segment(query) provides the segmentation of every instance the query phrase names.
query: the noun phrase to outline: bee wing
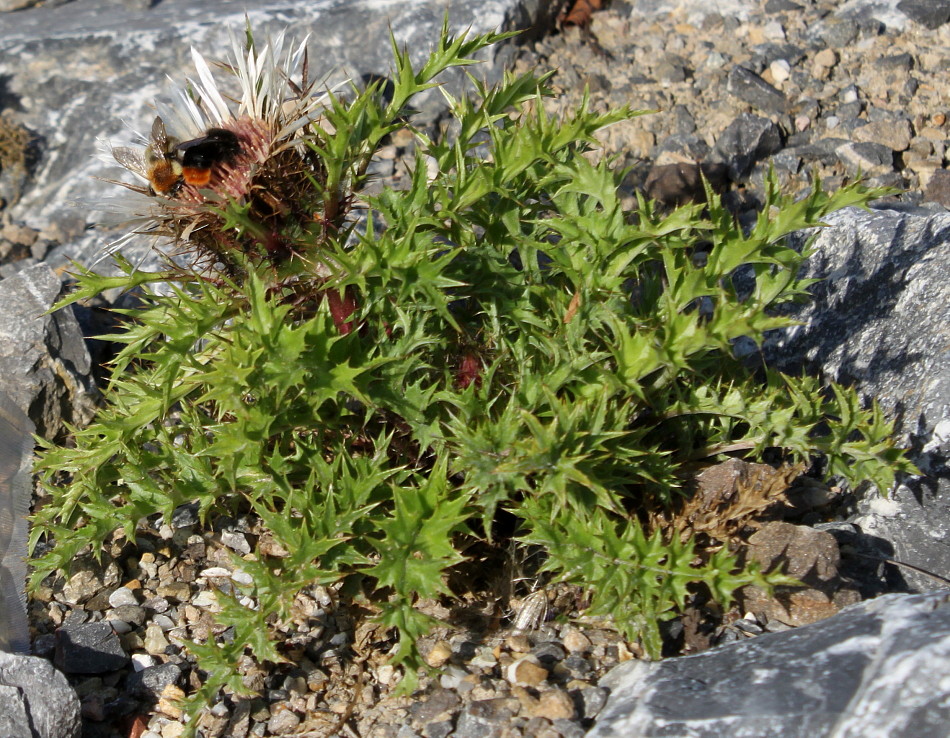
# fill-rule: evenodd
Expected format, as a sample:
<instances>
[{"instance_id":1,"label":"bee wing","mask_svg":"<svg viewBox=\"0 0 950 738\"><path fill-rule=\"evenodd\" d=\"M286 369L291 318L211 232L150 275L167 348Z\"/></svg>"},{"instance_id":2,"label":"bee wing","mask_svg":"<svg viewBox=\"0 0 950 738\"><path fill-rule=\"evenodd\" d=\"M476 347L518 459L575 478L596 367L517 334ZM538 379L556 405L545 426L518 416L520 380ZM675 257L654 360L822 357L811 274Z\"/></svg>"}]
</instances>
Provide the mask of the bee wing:
<instances>
[{"instance_id":1,"label":"bee wing","mask_svg":"<svg viewBox=\"0 0 950 738\"><path fill-rule=\"evenodd\" d=\"M125 147L114 147L111 153L116 162L128 170L148 180L148 173L141 150Z\"/></svg>"},{"instance_id":2,"label":"bee wing","mask_svg":"<svg viewBox=\"0 0 950 738\"><path fill-rule=\"evenodd\" d=\"M163 120L160 116L156 116L151 129L151 142L156 148L156 150L163 153L169 151L169 141Z\"/></svg>"}]
</instances>

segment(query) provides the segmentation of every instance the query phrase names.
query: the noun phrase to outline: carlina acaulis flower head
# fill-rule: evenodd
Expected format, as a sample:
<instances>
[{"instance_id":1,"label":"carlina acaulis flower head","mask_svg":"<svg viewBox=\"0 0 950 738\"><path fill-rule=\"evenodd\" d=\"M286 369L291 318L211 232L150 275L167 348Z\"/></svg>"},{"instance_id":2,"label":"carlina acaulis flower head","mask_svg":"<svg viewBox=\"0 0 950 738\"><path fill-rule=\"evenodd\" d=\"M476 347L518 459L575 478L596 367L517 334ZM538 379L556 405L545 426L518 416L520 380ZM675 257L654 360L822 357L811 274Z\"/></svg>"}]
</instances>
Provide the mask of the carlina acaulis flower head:
<instances>
[{"instance_id":1,"label":"carlina acaulis flower head","mask_svg":"<svg viewBox=\"0 0 950 738\"><path fill-rule=\"evenodd\" d=\"M245 258L285 266L297 259L297 271L310 262L301 251L298 235L310 232L324 177L320 160L306 142L329 98L329 94L314 94L315 83L308 79L306 38L297 45L286 44L283 33L262 46L256 45L249 28L243 44L233 34L231 59L217 66L239 83L238 97L226 99L207 61L192 48L196 77L176 93L172 103L156 103L157 113L148 136L139 136L141 147L107 147L113 159L143 180L138 184L119 183L146 198L131 204L136 231L168 238L175 253L190 252L204 262L210 260L230 268ZM128 236L112 244L111 253L128 241Z\"/></svg>"}]
</instances>

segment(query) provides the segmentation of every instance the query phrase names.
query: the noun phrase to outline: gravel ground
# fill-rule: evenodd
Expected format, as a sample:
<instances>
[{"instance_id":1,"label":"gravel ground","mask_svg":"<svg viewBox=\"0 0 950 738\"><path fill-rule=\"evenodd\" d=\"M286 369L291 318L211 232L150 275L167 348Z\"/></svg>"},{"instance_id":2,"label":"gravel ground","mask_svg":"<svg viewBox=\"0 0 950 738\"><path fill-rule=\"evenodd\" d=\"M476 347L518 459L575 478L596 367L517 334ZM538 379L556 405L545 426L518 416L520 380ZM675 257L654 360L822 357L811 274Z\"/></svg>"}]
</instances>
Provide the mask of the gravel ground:
<instances>
[{"instance_id":1,"label":"gravel ground","mask_svg":"<svg viewBox=\"0 0 950 738\"><path fill-rule=\"evenodd\" d=\"M794 192L808 186L817 174L826 189L835 189L863 172L871 185L889 185L906 191L901 200L914 204L929 202L950 206L950 173L946 169L950 75L950 23L933 28L911 21L901 31L855 9L852 15L834 13L840 2L767 0L744 21L712 13L701 19L683 12L644 17L635 8L657 4L615 1L609 9L593 14L588 28L572 28L523 49L516 69L556 69L552 84L560 96L548 104L552 110L570 110L579 103L586 85L595 109L611 109L625 104L658 112L612 127L603 138L607 153L619 155L621 164L632 169L627 183L630 190L645 185L653 167L700 162L724 164L734 191L745 197L738 210L755 204L764 172L771 163L786 191Z\"/></svg>"},{"instance_id":2,"label":"gravel ground","mask_svg":"<svg viewBox=\"0 0 950 738\"><path fill-rule=\"evenodd\" d=\"M898 186L907 204L950 205L946 159L950 26L911 22L899 31L870 18L834 16L838 3L769 0L743 20L711 14L700 20L683 13L641 17L624 1L593 15L588 28L570 28L518 49L517 69L557 69L551 83L562 96L548 104L554 109L571 109L588 85L593 106L606 109L625 104L661 111L609 129L604 148L630 170L625 185L631 198L640 186L670 202L690 198L698 163L713 165L739 217L754 211L769 160L787 191L798 191L816 175L831 189L864 172L872 183ZM614 664L642 655L606 624L583 620L583 593L567 587L539 588L523 579L530 563L503 568L482 595L451 610L434 601L422 607L453 625L431 635L421 646L428 662L441 673L422 678L422 689L412 697L391 696L396 677L385 661L393 640L367 622L367 605L348 605L323 588L303 593L282 649L290 663L263 670L248 662L243 682L261 695L249 699L226 694L202 722L203 736L345 736L454 738L582 736L608 696L597 680ZM50 580L31 604L37 652L51 656L70 677L82 700L86 736L176 737L182 733L181 715L171 700L199 685L182 640L229 634L213 622L216 588L227 590L243 580L230 555L251 555L254 544L266 541L253 519L218 520L213 533L200 532L193 509L180 508L171 526L157 524L141 532L137 549L123 542L105 542L103 561L83 560L69 580ZM672 651L788 626L731 613L707 612L698 606L668 631ZM386 153L378 172L397 187L406 150L396 142ZM0 235L0 261L37 249L33 241L17 250L10 225Z\"/></svg>"}]
</instances>

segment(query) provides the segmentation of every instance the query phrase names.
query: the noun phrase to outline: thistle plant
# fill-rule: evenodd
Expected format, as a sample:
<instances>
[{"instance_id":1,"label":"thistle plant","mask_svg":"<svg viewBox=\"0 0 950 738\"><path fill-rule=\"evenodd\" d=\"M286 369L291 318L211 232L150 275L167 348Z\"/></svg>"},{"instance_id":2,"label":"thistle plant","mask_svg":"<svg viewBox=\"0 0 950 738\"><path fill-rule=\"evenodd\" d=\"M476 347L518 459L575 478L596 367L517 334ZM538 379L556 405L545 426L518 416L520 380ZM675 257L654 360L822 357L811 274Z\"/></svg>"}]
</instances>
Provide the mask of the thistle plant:
<instances>
[{"instance_id":1,"label":"thistle plant","mask_svg":"<svg viewBox=\"0 0 950 738\"><path fill-rule=\"evenodd\" d=\"M674 503L695 466L731 456L807 461L822 454L829 473L886 490L909 464L890 440L891 427L876 406L864 410L852 390L748 366L734 356L733 343L792 323L770 309L805 296L808 282L797 275L804 256L785 243L787 234L817 225L830 211L867 202L881 193L852 185L829 195L816 186L799 202L781 196L771 180L757 225L745 233L711 191L708 203L660 213L644 198L628 213L617 194L621 173L596 156L598 130L642 113L626 108L599 114L585 104L564 120L544 113L545 77L507 75L493 88L471 79L471 93L447 99L453 122L437 137L412 126L410 102L448 68L471 65L473 55L506 34L454 37L445 29L421 70L395 44L391 96L378 85L315 97L302 45L283 57L278 43L258 50L251 38L224 70L237 76L244 94L236 111L215 89L209 66L199 61L200 99L181 98L194 129L168 135L197 136L210 124L238 135L242 154L213 167L207 185L157 197L139 185L143 228L164 237L167 250L195 255L156 274L126 268L118 278L81 271L69 303L117 286L144 288L141 307L126 310L105 404L92 426L74 429L74 445L46 448L37 467L50 502L34 516L32 543L49 536L56 544L34 562L34 585L112 534L134 540L143 523L195 502L203 525L224 514L252 513L278 546L234 562L251 581L235 596L220 591L218 621L234 628L233 640L189 642L204 679L192 707L212 701L221 688L245 693L239 666L243 659L280 663L295 594L308 587L358 581L378 621L399 637L392 658L411 689L422 663L414 643L436 623L414 606L422 598L451 598L446 577L465 564L474 544L498 551L530 547L543 553L543 576L584 586L592 612L609 615L624 634L658 657L661 623L677 615L691 590L703 586L725 606L739 586L788 582L781 574L740 567L726 545L710 557L672 530L646 528L647 512ZM405 189L365 195L368 165L387 136L404 127L414 135L417 156ZM171 129L179 115L159 111Z\"/></svg>"}]
</instances>

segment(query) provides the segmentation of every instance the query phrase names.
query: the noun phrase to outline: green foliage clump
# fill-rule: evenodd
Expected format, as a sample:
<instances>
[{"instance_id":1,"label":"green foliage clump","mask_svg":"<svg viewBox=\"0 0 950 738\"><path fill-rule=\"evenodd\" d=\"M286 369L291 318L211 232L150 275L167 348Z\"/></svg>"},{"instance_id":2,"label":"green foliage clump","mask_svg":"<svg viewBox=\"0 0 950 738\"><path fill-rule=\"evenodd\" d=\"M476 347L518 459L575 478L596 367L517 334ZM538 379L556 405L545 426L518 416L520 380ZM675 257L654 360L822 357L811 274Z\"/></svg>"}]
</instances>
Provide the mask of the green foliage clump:
<instances>
[{"instance_id":1,"label":"green foliage clump","mask_svg":"<svg viewBox=\"0 0 950 738\"><path fill-rule=\"evenodd\" d=\"M279 234L295 256L276 267L263 251L235 251L226 274L134 272L113 279L83 272L74 300L114 287L169 281L172 294L146 291L141 307L123 311L130 325L109 339L121 343L105 405L93 426L75 430L75 446L47 448L38 465L50 502L34 516L33 541L51 535L56 545L35 562L35 583L118 530L133 541L143 520L197 501L201 521L249 510L288 554L236 561L254 582L245 588L256 610L221 592L219 620L235 628L233 640L189 644L207 675L200 699L210 700L223 685L244 692L236 667L249 651L259 661L283 660L270 634L290 617L295 593L309 586L357 580L373 600L381 623L399 632L394 658L411 686L422 663L413 644L434 622L413 606L420 599L450 595L445 579L474 545L540 547L549 577L585 586L593 613L609 614L627 636L659 655L659 623L676 615L692 585L704 584L725 605L739 586L786 581L737 564L726 547L705 561L673 531L648 531L644 512L675 500L689 467L728 454L760 459L767 451L798 460L825 455L830 473L887 489L907 463L889 439L891 428L877 408L862 409L853 391L804 378L751 370L733 354L736 338L760 342L766 331L791 324L769 308L802 297L809 283L798 276L803 257L784 238L844 206L864 204L879 193L851 185L830 196L816 187L798 203L781 196L771 183L759 222L745 233L711 191L708 203L661 214L645 199L627 213L617 194L621 174L592 156L597 130L640 113L628 109L596 114L585 105L564 121L543 113L544 78L507 76L493 89L475 83L472 97L448 98L453 118L451 134L434 141L416 129L417 161L406 189L369 197L362 227L354 216L370 160L386 135L404 126L407 103L446 68L461 65L498 35L454 39L446 33L421 72L396 49L393 95L388 101L376 85L329 105L323 123L309 126L305 138L323 173L307 196L320 199L294 211L324 213L310 225L285 221ZM229 227L252 239L246 208L235 202L222 206ZM511 529L497 525L503 510Z\"/></svg>"}]
</instances>

